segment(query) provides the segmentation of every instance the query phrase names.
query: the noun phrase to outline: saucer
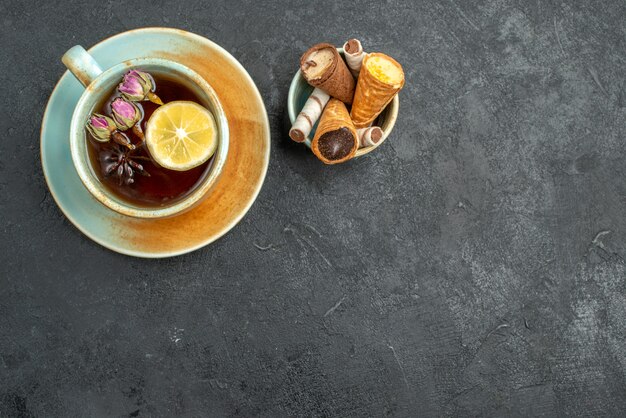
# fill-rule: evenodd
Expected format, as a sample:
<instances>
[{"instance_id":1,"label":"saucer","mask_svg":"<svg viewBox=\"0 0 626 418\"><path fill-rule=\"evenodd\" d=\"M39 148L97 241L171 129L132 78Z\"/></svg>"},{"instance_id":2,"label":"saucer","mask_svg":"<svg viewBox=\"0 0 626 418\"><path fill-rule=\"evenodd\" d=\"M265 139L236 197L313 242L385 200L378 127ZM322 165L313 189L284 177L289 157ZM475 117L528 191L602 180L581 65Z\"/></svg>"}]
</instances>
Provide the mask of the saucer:
<instances>
[{"instance_id":1,"label":"saucer","mask_svg":"<svg viewBox=\"0 0 626 418\"><path fill-rule=\"evenodd\" d=\"M146 57L167 59L181 63L200 74L214 89L224 109L230 130L229 153L221 176L207 197L197 206L185 213L166 219L143 219L127 217L109 209L96 200L83 185L72 163L69 141L70 123L73 111L84 89L69 71L62 76L52 93L44 114L41 132L41 155L43 170L50 192L63 213L80 231L99 244L114 251L132 256L154 258L175 256L196 250L220 238L238 223L249 209L259 193L265 177L269 161L270 145L269 121L261 96L252 79L239 62L221 47L205 38L182 30L166 28L143 28L122 33L102 41L88 50L104 69L129 59Z\"/></svg>"}]
</instances>

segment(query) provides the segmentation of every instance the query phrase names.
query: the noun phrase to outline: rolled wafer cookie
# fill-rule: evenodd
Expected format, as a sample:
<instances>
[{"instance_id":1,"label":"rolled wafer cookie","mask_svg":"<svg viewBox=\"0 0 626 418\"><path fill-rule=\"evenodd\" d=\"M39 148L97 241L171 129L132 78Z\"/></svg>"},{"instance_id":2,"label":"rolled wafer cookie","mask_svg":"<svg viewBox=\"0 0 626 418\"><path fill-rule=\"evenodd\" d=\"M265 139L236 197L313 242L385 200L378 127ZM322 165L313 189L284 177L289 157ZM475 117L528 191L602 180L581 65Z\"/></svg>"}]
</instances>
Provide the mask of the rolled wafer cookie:
<instances>
[{"instance_id":1,"label":"rolled wafer cookie","mask_svg":"<svg viewBox=\"0 0 626 418\"><path fill-rule=\"evenodd\" d=\"M351 110L351 116L357 129L369 126L382 111L391 101L403 86L405 81L403 69L399 63L392 58L384 54L378 53L369 53L364 57L356 88L354 100Z\"/></svg>"},{"instance_id":2,"label":"rolled wafer cookie","mask_svg":"<svg viewBox=\"0 0 626 418\"><path fill-rule=\"evenodd\" d=\"M303 54L300 60L300 68L304 77L311 86L319 88L327 93L331 96L342 101L347 104L352 104L355 88L355 81L346 64L333 45L326 43L320 43L312 47Z\"/></svg>"},{"instance_id":3,"label":"rolled wafer cookie","mask_svg":"<svg viewBox=\"0 0 626 418\"><path fill-rule=\"evenodd\" d=\"M349 160L355 155L359 144L356 130L344 103L337 99L331 98L323 111L321 118L311 145L312 152L322 161L327 164L336 164Z\"/></svg>"},{"instance_id":4,"label":"rolled wafer cookie","mask_svg":"<svg viewBox=\"0 0 626 418\"><path fill-rule=\"evenodd\" d=\"M307 100L303 108L297 117L289 132L289 135L291 139L297 142L304 142L319 118L330 97L328 94L318 88L315 88Z\"/></svg>"},{"instance_id":5,"label":"rolled wafer cookie","mask_svg":"<svg viewBox=\"0 0 626 418\"><path fill-rule=\"evenodd\" d=\"M360 148L377 145L382 139L384 134L382 129L376 125L372 127L357 129L357 133L359 140L359 146Z\"/></svg>"},{"instance_id":6,"label":"rolled wafer cookie","mask_svg":"<svg viewBox=\"0 0 626 418\"><path fill-rule=\"evenodd\" d=\"M363 59L365 55L363 48L359 40L355 39L349 39L343 46L345 59L348 66L352 74L356 77L358 77L362 64Z\"/></svg>"}]
</instances>

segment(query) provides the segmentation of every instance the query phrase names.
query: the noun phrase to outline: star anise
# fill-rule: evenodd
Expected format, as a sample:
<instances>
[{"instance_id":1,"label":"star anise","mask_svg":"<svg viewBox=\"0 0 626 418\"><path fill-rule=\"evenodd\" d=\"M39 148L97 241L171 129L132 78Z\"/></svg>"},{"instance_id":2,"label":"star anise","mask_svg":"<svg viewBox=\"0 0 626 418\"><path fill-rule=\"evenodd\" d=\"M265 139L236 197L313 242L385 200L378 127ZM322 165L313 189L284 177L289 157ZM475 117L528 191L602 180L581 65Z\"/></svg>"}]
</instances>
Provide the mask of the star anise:
<instances>
[{"instance_id":1,"label":"star anise","mask_svg":"<svg viewBox=\"0 0 626 418\"><path fill-rule=\"evenodd\" d=\"M149 177L150 175L141 164L135 160L146 159L140 156L132 155L132 151L121 146L116 146L111 148L110 152L104 157L102 168L106 177L113 175L117 177L120 185L124 184L127 185L134 183L134 178L136 173Z\"/></svg>"}]
</instances>

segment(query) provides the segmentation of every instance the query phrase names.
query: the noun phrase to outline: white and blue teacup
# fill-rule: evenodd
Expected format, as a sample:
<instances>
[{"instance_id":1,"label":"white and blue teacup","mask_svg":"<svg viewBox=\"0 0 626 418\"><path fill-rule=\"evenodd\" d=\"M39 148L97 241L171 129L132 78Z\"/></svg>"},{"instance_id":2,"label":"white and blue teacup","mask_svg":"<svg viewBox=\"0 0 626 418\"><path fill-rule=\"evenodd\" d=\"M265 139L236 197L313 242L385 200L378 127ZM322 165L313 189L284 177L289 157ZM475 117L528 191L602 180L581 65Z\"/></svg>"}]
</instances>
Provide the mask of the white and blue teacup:
<instances>
[{"instance_id":1,"label":"white and blue teacup","mask_svg":"<svg viewBox=\"0 0 626 418\"><path fill-rule=\"evenodd\" d=\"M204 199L217 181L227 158L229 139L229 131L226 117L216 94L212 88L199 74L185 66L169 60L157 58L141 58L125 61L110 68L103 70L92 56L81 46L75 46L64 54L62 61L78 80L86 87L73 112L70 130L70 146L73 163L83 184L96 199L109 208L124 215L141 218L162 218L179 214L193 207ZM201 104L213 113L217 125L218 145L210 171L198 185L185 197L169 205L154 208L138 206L120 198L107 189L97 177L88 155L87 142L86 122L96 106L115 89L126 72L136 68L157 75L162 75L175 80L188 88L200 98Z\"/></svg>"}]
</instances>

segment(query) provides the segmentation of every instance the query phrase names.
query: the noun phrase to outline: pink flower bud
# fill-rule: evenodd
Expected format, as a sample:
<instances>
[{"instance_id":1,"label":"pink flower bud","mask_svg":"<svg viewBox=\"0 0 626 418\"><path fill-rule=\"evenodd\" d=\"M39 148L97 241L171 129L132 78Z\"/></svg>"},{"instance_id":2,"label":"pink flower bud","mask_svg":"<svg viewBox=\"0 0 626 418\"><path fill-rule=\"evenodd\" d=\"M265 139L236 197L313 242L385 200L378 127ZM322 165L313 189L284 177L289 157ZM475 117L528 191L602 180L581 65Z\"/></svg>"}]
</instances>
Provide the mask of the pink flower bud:
<instances>
[{"instance_id":1,"label":"pink flower bud","mask_svg":"<svg viewBox=\"0 0 626 418\"><path fill-rule=\"evenodd\" d=\"M112 119L106 116L97 113L90 116L86 126L87 129L94 139L101 142L105 142L109 141L111 137L111 133L117 129L116 125Z\"/></svg>"},{"instance_id":2,"label":"pink flower bud","mask_svg":"<svg viewBox=\"0 0 626 418\"><path fill-rule=\"evenodd\" d=\"M151 76L147 73L137 70L130 70L124 75L123 80L119 85L118 89L127 100L134 101L141 101L147 99L148 95L154 88L154 84Z\"/></svg>"},{"instance_id":3,"label":"pink flower bud","mask_svg":"<svg viewBox=\"0 0 626 418\"><path fill-rule=\"evenodd\" d=\"M118 89L123 96L128 100L133 101L137 101L148 100L156 104L161 105L163 104L162 100L154 93L156 87L153 79L151 75L145 72L138 70L130 70L125 74L121 83L119 84Z\"/></svg>"},{"instance_id":4,"label":"pink flower bud","mask_svg":"<svg viewBox=\"0 0 626 418\"><path fill-rule=\"evenodd\" d=\"M122 98L115 98L111 104L111 108L114 122L117 126L117 128L123 131L128 129L135 125L142 117L142 113L137 105Z\"/></svg>"}]
</instances>

